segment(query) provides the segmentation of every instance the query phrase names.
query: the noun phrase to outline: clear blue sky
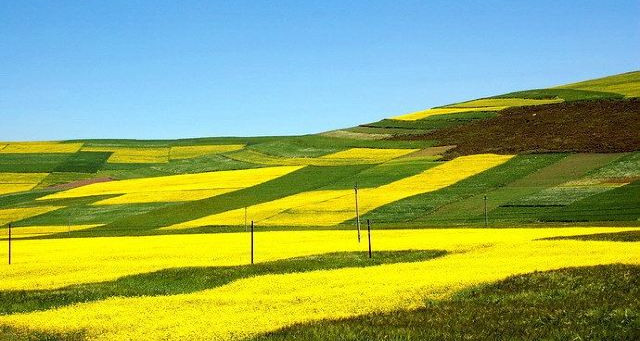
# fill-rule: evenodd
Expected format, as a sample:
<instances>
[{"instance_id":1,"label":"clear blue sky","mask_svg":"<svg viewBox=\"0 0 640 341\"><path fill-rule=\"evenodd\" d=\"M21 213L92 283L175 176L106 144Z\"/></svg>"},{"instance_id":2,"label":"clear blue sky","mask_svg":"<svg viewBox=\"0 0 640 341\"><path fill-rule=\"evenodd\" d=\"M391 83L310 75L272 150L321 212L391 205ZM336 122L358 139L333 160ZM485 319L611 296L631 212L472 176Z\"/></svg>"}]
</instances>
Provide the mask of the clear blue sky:
<instances>
[{"instance_id":1,"label":"clear blue sky","mask_svg":"<svg viewBox=\"0 0 640 341\"><path fill-rule=\"evenodd\" d=\"M640 69L640 1L218 1L7 1L0 2L0 141L112 137L117 138L175 138L179 137L272 135L312 133L374 121L389 116L462 100L528 88L542 87Z\"/></svg>"}]
</instances>

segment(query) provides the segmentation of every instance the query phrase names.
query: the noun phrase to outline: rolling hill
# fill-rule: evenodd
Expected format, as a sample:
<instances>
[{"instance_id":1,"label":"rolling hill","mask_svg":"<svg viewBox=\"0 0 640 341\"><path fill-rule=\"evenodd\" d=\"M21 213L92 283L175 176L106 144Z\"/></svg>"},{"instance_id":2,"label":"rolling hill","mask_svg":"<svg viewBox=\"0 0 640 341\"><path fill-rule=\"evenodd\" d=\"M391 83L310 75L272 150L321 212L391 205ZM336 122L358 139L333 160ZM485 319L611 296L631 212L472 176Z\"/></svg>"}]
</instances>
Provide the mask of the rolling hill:
<instances>
[{"instance_id":1,"label":"rolling hill","mask_svg":"<svg viewBox=\"0 0 640 341\"><path fill-rule=\"evenodd\" d=\"M494 227L599 224L629 226L640 226L640 75L639 71L550 88L520 91L432 108L350 128L302 136L196 138L175 140L80 140L37 142L0 142L0 225L12 223L14 237L31 238L79 237L243 231L251 220L263 230L300 229L352 229L356 222L354 185L358 187L359 216L374 222L376 228L415 228L441 226Z\"/></svg>"}]
</instances>

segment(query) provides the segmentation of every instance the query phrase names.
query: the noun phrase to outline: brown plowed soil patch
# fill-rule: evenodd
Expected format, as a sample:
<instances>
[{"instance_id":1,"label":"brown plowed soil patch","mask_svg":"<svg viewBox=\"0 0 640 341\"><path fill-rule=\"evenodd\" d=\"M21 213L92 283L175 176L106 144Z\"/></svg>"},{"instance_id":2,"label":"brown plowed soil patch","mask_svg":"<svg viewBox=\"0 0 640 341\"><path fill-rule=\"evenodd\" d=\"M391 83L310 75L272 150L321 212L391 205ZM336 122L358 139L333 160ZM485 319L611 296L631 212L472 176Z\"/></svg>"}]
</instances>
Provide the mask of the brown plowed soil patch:
<instances>
[{"instance_id":1,"label":"brown plowed soil patch","mask_svg":"<svg viewBox=\"0 0 640 341\"><path fill-rule=\"evenodd\" d=\"M609 100L574 102L511 108L501 111L498 117L470 123L466 125L440 129L423 135L403 136L393 137L399 140L415 140L419 139L436 140L442 145L457 145L447 153L446 157L484 153L514 154L532 152L595 152L599 153L640 151L640 99L629 100Z\"/></svg>"},{"instance_id":2,"label":"brown plowed soil patch","mask_svg":"<svg viewBox=\"0 0 640 341\"><path fill-rule=\"evenodd\" d=\"M109 177L102 177L100 178L96 178L81 180L76 181L68 183L53 186L47 188L51 189L69 189L83 186L95 183L96 183L112 181L115 180Z\"/></svg>"}]
</instances>

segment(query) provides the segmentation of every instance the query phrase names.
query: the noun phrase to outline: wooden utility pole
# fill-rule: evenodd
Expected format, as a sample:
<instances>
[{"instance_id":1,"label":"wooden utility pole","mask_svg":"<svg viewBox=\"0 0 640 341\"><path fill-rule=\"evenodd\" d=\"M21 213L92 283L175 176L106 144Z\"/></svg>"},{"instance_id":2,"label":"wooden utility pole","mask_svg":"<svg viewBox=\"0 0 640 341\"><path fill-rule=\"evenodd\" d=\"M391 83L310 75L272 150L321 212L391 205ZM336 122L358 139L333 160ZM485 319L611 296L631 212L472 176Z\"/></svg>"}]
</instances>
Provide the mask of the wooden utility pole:
<instances>
[{"instance_id":1,"label":"wooden utility pole","mask_svg":"<svg viewBox=\"0 0 640 341\"><path fill-rule=\"evenodd\" d=\"M485 194L484 199L484 223L486 229L488 226L488 219L487 202L487 197Z\"/></svg>"},{"instance_id":2,"label":"wooden utility pole","mask_svg":"<svg viewBox=\"0 0 640 341\"><path fill-rule=\"evenodd\" d=\"M254 223L255 222L251 221L251 264L254 264Z\"/></svg>"},{"instance_id":3,"label":"wooden utility pole","mask_svg":"<svg viewBox=\"0 0 640 341\"><path fill-rule=\"evenodd\" d=\"M368 246L369 258L372 258L372 251L371 238L371 234L370 221L371 220L367 219L368 237Z\"/></svg>"},{"instance_id":4,"label":"wooden utility pole","mask_svg":"<svg viewBox=\"0 0 640 341\"><path fill-rule=\"evenodd\" d=\"M10 266L11 262L12 250L11 246L12 248L11 242L12 244L12 226L10 222L8 225L8 263Z\"/></svg>"},{"instance_id":5,"label":"wooden utility pole","mask_svg":"<svg viewBox=\"0 0 640 341\"><path fill-rule=\"evenodd\" d=\"M357 232L358 242L360 242L361 238L361 234L360 221L358 203L358 186L357 181L354 187L355 199L356 223L357 227Z\"/></svg>"}]
</instances>

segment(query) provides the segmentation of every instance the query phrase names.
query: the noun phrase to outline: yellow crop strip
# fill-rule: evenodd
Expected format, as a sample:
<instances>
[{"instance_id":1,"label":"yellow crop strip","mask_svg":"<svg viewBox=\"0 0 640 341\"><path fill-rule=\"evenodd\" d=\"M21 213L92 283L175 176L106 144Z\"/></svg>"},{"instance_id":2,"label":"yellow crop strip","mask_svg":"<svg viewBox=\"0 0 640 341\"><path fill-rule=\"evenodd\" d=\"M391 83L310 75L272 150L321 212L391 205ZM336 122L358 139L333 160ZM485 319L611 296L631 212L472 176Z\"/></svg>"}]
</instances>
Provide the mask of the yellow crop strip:
<instances>
[{"instance_id":1,"label":"yellow crop strip","mask_svg":"<svg viewBox=\"0 0 640 341\"><path fill-rule=\"evenodd\" d=\"M328 226L335 225L355 217L355 199L353 190L325 190L304 192L272 201L252 206L247 208L248 219L255 221L260 225L267 226ZM479 154L477 155L460 157L427 170L421 173L375 188L364 188L359 191L359 210L362 215L376 208L408 197L440 189L508 161L513 156L507 155ZM236 209L173 225L164 229L184 229L202 226L219 225L241 225L244 221L244 209Z\"/></svg>"},{"instance_id":2,"label":"yellow crop strip","mask_svg":"<svg viewBox=\"0 0 640 341\"><path fill-rule=\"evenodd\" d=\"M497 98L495 99L482 99L449 105L444 107L434 108L393 117L390 119L399 120L412 121L426 118L431 116L447 114L452 114L468 112L491 111L498 111L515 106L525 106L546 104L562 102L562 99L545 99L541 100L535 99L509 98Z\"/></svg>"},{"instance_id":3,"label":"yellow crop strip","mask_svg":"<svg viewBox=\"0 0 640 341\"><path fill-rule=\"evenodd\" d=\"M60 206L37 206L39 207L18 208L0 209L0 225L2 225L13 222L16 222L23 219L39 215L59 209L64 207Z\"/></svg>"},{"instance_id":4,"label":"yellow crop strip","mask_svg":"<svg viewBox=\"0 0 640 341\"><path fill-rule=\"evenodd\" d=\"M482 99L474 100L466 102L454 104L446 106L448 108L466 108L489 107L496 107L501 106L501 107L524 106L547 104L563 102L563 99L558 98L552 99L536 99L514 98L491 98L487 99Z\"/></svg>"},{"instance_id":5,"label":"yellow crop strip","mask_svg":"<svg viewBox=\"0 0 640 341\"><path fill-rule=\"evenodd\" d=\"M609 92L622 94L628 97L640 97L640 72L636 71L622 74L610 76L602 78L564 85L555 87L556 88L587 90Z\"/></svg>"},{"instance_id":6,"label":"yellow crop strip","mask_svg":"<svg viewBox=\"0 0 640 341\"><path fill-rule=\"evenodd\" d=\"M36 184L43 180L49 173L0 173L0 183L13 184Z\"/></svg>"},{"instance_id":7,"label":"yellow crop strip","mask_svg":"<svg viewBox=\"0 0 640 341\"><path fill-rule=\"evenodd\" d=\"M93 205L112 205L121 204L142 203L165 202L176 202L191 201L203 199L226 193L241 188L221 188L217 189L193 190L164 191L127 193L120 196L95 202Z\"/></svg>"},{"instance_id":8,"label":"yellow crop strip","mask_svg":"<svg viewBox=\"0 0 640 341\"><path fill-rule=\"evenodd\" d=\"M16 227L12 228L12 238L24 238L47 235L64 232L70 232L74 231L83 230L99 226L102 224L85 224L83 225L50 225L38 226ZM2 232L0 232L0 236L7 236L8 233L7 228L4 228Z\"/></svg>"},{"instance_id":9,"label":"yellow crop strip","mask_svg":"<svg viewBox=\"0 0 640 341\"><path fill-rule=\"evenodd\" d=\"M170 160L174 160L183 159L193 158L209 154L216 154L234 151L239 150L244 148L245 144L233 144L231 145L211 145L189 146L175 146L170 148Z\"/></svg>"},{"instance_id":10,"label":"yellow crop strip","mask_svg":"<svg viewBox=\"0 0 640 341\"><path fill-rule=\"evenodd\" d=\"M100 195L117 194L125 194L124 198L118 197L101 201L95 204L110 204L139 203L165 201L178 201L193 200L224 193L253 186L287 174L302 168L301 166L288 166L284 167L273 167L239 170L177 175L96 183L52 194L38 199L39 200L71 198Z\"/></svg>"},{"instance_id":11,"label":"yellow crop strip","mask_svg":"<svg viewBox=\"0 0 640 341\"><path fill-rule=\"evenodd\" d=\"M395 120L412 121L421 119L436 115L451 114L468 112L489 111L498 111L506 108L506 106L495 106L491 107L476 107L454 108L433 108L392 117L390 118Z\"/></svg>"},{"instance_id":12,"label":"yellow crop strip","mask_svg":"<svg viewBox=\"0 0 640 341\"><path fill-rule=\"evenodd\" d=\"M132 147L84 147L81 151L107 152L111 152L113 153L106 162L113 163L167 163L169 160L169 147L142 147L138 148Z\"/></svg>"},{"instance_id":13,"label":"yellow crop strip","mask_svg":"<svg viewBox=\"0 0 640 341\"><path fill-rule=\"evenodd\" d=\"M21 153L75 153L82 147L83 143L72 143L50 142L15 142L13 143L8 143L5 148L0 148L0 154Z\"/></svg>"},{"instance_id":14,"label":"yellow crop strip","mask_svg":"<svg viewBox=\"0 0 640 341\"><path fill-rule=\"evenodd\" d=\"M444 257L424 262L392 264L363 268L354 268L252 277L235 281L221 287L188 294L155 297L113 298L44 311L0 316L0 324L50 332L85 330L91 340L158 340L207 340L243 338L285 327L292 324L324 319L334 319L376 312L416 308L425 305L424 298L442 299L461 289L472 285L494 281L512 275L567 267L617 263L640 264L640 243L598 242L562 240L555 241L535 240L551 236L624 231L634 229L616 228L521 228L517 229L455 229L374 231L375 250L445 249L452 253ZM196 264L247 263L246 233L228 234L190 235L119 238L98 238L94 240L53 240L53 245L34 240L16 241L24 250L23 259L13 267L0 268L5 280L0 285L6 288L25 287L29 280L50 285L49 268L65 277L74 276L75 282L85 282L89 278L83 274L92 270L104 277L111 276L116 262L126 262L127 266L117 268L121 271L140 271L145 263L149 271L160 266L191 266ZM338 251L364 250L364 245L357 244L353 231L289 231L256 233L256 241L259 261ZM27 262L43 257L43 264ZM97 247L104 252L90 252L90 247ZM134 247L146 245L144 253ZM191 245L187 251L176 246ZM130 244L135 239L144 239L140 243ZM86 242L87 247L76 247ZM60 252L67 248L69 253Z\"/></svg>"},{"instance_id":15,"label":"yellow crop strip","mask_svg":"<svg viewBox=\"0 0 640 341\"><path fill-rule=\"evenodd\" d=\"M0 195L30 190L43 180L49 173L0 173Z\"/></svg>"},{"instance_id":16,"label":"yellow crop strip","mask_svg":"<svg viewBox=\"0 0 640 341\"><path fill-rule=\"evenodd\" d=\"M338 152L319 157L323 159L327 159L354 160L354 162L363 160L378 161L386 161L412 153L418 151L418 149L393 149L371 148L352 148L347 150Z\"/></svg>"},{"instance_id":17,"label":"yellow crop strip","mask_svg":"<svg viewBox=\"0 0 640 341\"><path fill-rule=\"evenodd\" d=\"M30 190L36 186L36 184L12 184L0 183L0 195L1 195L26 191Z\"/></svg>"}]
</instances>

